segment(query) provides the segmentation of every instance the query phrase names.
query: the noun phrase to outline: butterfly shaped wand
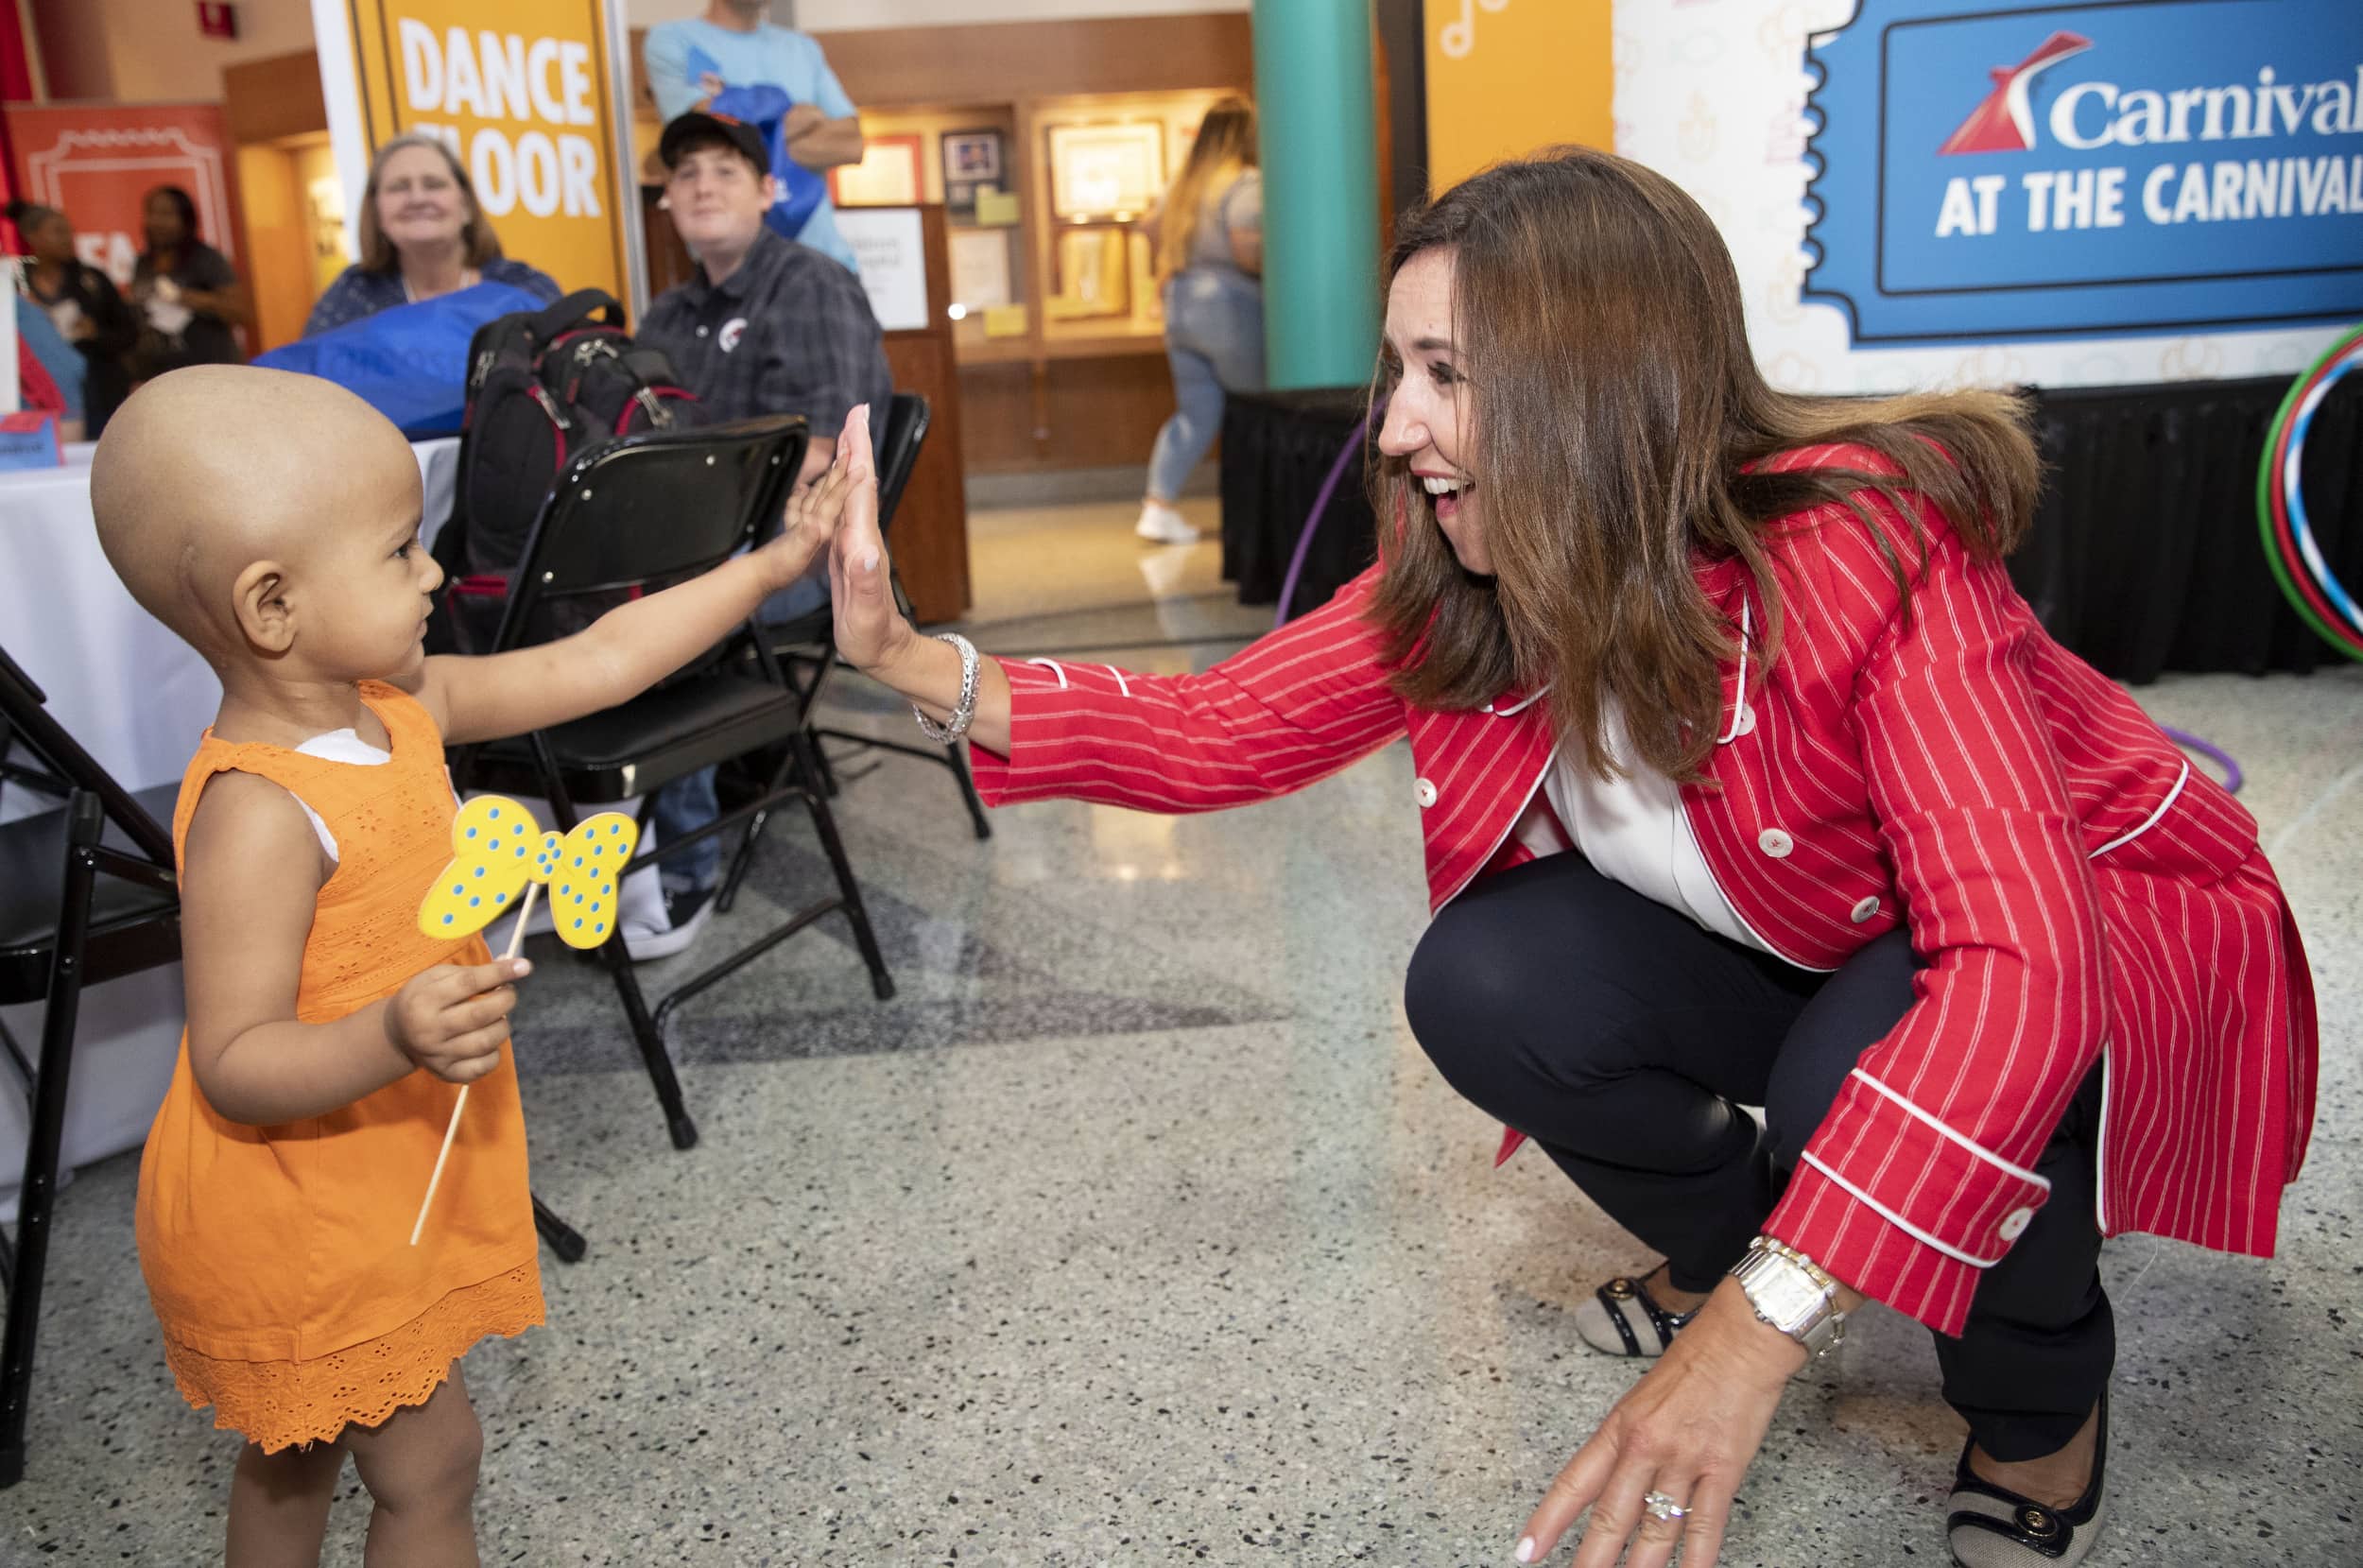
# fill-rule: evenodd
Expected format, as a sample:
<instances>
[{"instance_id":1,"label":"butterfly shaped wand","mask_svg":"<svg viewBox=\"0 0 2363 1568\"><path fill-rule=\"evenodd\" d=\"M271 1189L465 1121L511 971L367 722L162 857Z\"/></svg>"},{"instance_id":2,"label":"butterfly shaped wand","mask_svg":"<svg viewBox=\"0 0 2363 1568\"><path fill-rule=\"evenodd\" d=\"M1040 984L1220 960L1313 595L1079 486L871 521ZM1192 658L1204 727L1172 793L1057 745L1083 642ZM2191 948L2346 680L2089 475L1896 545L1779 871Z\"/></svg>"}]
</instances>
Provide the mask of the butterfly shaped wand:
<instances>
[{"instance_id":1,"label":"butterfly shaped wand","mask_svg":"<svg viewBox=\"0 0 2363 1568\"><path fill-rule=\"evenodd\" d=\"M474 798L459 809L453 825L453 857L431 885L420 909L419 928L429 937L456 939L474 934L513 907L519 913L505 958L516 958L537 895L547 885L554 925L561 939L580 950L595 947L612 934L619 917L617 885L636 848L640 830L634 818L614 811L595 815L564 835L540 832L529 812L512 800L490 795ZM417 1246L466 1104L469 1085L461 1086L409 1241Z\"/></svg>"}]
</instances>

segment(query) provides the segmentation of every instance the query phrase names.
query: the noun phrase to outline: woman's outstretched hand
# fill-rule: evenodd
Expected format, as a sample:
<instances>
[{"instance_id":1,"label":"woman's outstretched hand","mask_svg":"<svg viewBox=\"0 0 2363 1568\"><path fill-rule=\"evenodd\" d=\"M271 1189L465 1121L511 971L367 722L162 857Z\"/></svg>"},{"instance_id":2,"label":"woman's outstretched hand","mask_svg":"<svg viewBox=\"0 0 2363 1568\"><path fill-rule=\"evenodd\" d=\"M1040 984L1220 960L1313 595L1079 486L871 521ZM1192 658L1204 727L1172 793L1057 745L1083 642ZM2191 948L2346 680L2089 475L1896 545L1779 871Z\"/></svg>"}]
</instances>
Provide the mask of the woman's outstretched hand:
<instances>
[{"instance_id":1,"label":"woman's outstretched hand","mask_svg":"<svg viewBox=\"0 0 2363 1568\"><path fill-rule=\"evenodd\" d=\"M1516 1561L1542 1562L1588 1507L1592 1516L1574 1561L1577 1568L1613 1568L1622 1557L1629 1568L1665 1568L1679 1545L1685 1568L1711 1568L1717 1559L1738 1485L1759 1449L1789 1377L1805 1359L1803 1347L1757 1319L1738 1285L1727 1279L1653 1368L1620 1400L1557 1478L1521 1533ZM1683 1519L1663 1523L1646 1512L1645 1498L1654 1490L1689 1510Z\"/></svg>"},{"instance_id":2,"label":"woman's outstretched hand","mask_svg":"<svg viewBox=\"0 0 2363 1568\"><path fill-rule=\"evenodd\" d=\"M863 670L875 672L917 636L896 606L890 584L889 566L879 524L878 491L869 411L867 405L854 409L840 434L833 467L816 487L812 506L832 523L829 573L837 648L842 656Z\"/></svg>"}]
</instances>

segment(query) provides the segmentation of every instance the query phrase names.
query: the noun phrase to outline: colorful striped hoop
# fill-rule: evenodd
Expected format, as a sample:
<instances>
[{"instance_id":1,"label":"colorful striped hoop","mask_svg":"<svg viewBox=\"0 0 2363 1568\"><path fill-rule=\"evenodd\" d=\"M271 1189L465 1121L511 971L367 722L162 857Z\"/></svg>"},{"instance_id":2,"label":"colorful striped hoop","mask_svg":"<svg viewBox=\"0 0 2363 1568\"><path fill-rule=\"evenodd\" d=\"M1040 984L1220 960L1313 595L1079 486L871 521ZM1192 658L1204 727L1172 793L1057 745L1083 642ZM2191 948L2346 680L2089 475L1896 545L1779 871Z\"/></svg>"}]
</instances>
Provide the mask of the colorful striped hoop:
<instances>
[{"instance_id":1,"label":"colorful striped hoop","mask_svg":"<svg viewBox=\"0 0 2363 1568\"><path fill-rule=\"evenodd\" d=\"M2341 336L2293 383L2268 430L2257 479L2257 515L2267 560L2280 588L2303 620L2320 637L2349 658L2363 663L2363 609L2324 561L2307 518L2300 484L2303 442L2315 414L2337 380L2363 366L2363 325Z\"/></svg>"}]
</instances>

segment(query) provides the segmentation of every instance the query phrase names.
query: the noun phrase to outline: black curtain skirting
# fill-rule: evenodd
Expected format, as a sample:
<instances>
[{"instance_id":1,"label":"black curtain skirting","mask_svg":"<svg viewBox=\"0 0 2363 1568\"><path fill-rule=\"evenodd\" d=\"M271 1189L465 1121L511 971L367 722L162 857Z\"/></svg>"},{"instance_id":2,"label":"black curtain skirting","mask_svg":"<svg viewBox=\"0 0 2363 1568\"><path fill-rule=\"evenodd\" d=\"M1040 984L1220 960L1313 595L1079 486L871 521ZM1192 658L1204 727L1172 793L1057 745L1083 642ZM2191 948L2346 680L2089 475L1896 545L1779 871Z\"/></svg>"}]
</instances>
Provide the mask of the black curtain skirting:
<instances>
[{"instance_id":1,"label":"black curtain skirting","mask_svg":"<svg viewBox=\"0 0 2363 1568\"><path fill-rule=\"evenodd\" d=\"M2277 378L2032 392L2048 481L2028 540L2012 560L2012 576L2054 635L2108 675L2135 684L2180 672L2303 670L2343 662L2286 605L2267 566L2254 517L2255 480L2266 432L2290 381ZM1246 604L1275 603L1300 530L1325 475L1364 415L1366 389L1357 388L1232 395L1227 404L1222 440L1223 571ZM2363 398L2342 388L2324 405L2308 433L2303 484L2315 536L2333 573L2363 600ZM1368 449L1350 465L1319 526L1290 603L1291 617L1318 607L1374 559L1375 521L1364 483Z\"/></svg>"},{"instance_id":2,"label":"black curtain skirting","mask_svg":"<svg viewBox=\"0 0 2363 1568\"><path fill-rule=\"evenodd\" d=\"M1276 605L1296 543L1324 479L1367 412L1367 388L1346 388L1227 395L1221 439L1222 576L1236 584L1242 605ZM1291 618L1318 608L1375 560L1375 521L1367 487L1368 458L1375 446L1368 443L1344 473L1319 524L1288 608Z\"/></svg>"}]
</instances>

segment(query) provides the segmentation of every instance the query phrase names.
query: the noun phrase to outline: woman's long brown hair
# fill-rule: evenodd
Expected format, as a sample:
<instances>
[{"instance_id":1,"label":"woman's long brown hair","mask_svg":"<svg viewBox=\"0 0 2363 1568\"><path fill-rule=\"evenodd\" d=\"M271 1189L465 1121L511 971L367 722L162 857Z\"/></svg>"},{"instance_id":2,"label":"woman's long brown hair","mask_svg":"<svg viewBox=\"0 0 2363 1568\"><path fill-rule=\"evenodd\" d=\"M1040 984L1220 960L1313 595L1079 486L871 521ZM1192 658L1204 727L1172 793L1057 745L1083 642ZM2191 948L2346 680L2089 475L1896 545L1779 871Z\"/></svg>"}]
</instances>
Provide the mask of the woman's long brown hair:
<instances>
[{"instance_id":1,"label":"woman's long brown hair","mask_svg":"<svg viewBox=\"0 0 2363 1568\"><path fill-rule=\"evenodd\" d=\"M1161 203L1156 271L1160 279L1172 276L1185 269L1208 196L1228 185L1242 170L1257 166L1258 148L1254 108L1247 99L1233 95L1218 99L1203 115L1187 163L1166 190Z\"/></svg>"},{"instance_id":2,"label":"woman's long brown hair","mask_svg":"<svg viewBox=\"0 0 2363 1568\"><path fill-rule=\"evenodd\" d=\"M1765 537L1772 523L1817 507L1842 505L1871 525L1906 602L1928 544L1922 507L1931 505L1977 558L1999 558L2024 537L2041 472L2021 399L1974 390L1870 402L1787 395L1767 385L1750 353L1737 274L1710 218L1683 191L1645 166L1594 149L1568 147L1491 168L1450 191L1401 226L1387 275L1431 249L1453 252L1455 367L1471 384L1457 457L1473 481L1496 576L1482 579L1461 569L1402 460L1382 459L1374 483L1381 516L1407 520L1382 532L1383 577L1371 611L1406 701L1436 710L1480 708L1512 686L1548 690L1556 732L1604 779L1617 771L1602 741L1604 698L1622 705L1634 761L1684 783L1699 779L1722 716L1718 662L1733 653L1735 631L1710 604L1694 575L1701 561L1742 560L1763 607L1751 657L1777 659L1783 614ZM1785 451L1841 441L1870 449L1895 467L1890 475L1837 468L1751 473L1748 466ZM1866 489L1883 493L1910 523L1921 560L1906 560L1854 497Z\"/></svg>"}]
</instances>

